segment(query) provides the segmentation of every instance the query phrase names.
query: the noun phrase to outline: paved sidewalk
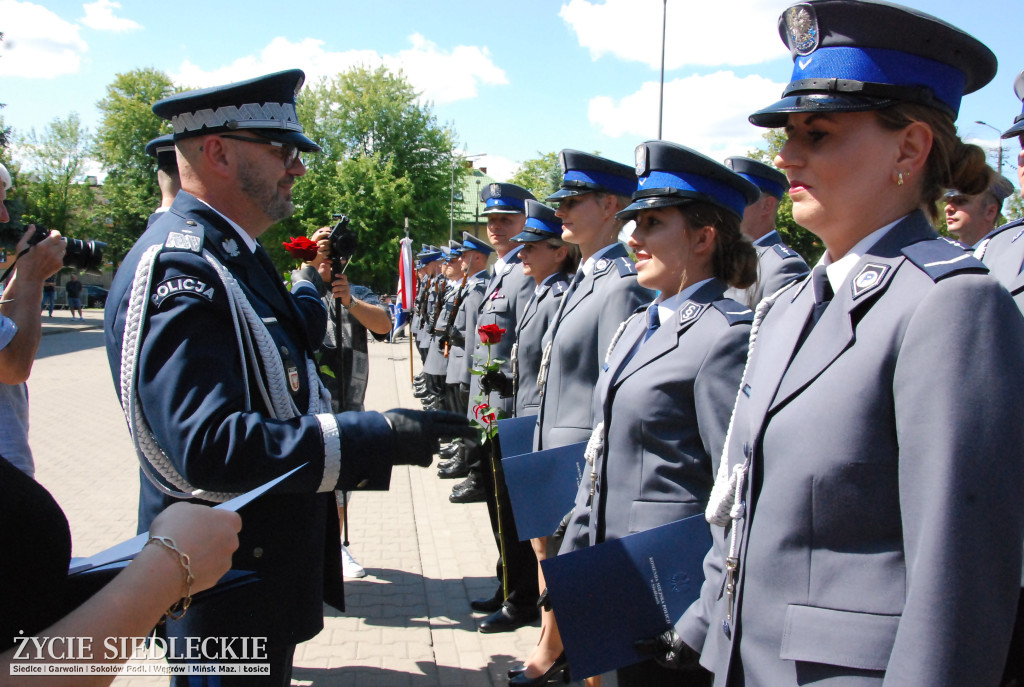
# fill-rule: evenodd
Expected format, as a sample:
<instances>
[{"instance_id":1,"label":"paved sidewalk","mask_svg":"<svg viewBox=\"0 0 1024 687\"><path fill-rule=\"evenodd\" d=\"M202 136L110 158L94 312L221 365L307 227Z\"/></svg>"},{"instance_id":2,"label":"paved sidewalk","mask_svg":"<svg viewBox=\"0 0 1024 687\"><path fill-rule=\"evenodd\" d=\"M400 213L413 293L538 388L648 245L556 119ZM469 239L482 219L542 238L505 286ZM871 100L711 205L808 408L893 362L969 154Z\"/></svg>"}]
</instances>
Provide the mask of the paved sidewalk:
<instances>
[{"instance_id":1,"label":"paved sidewalk","mask_svg":"<svg viewBox=\"0 0 1024 687\"><path fill-rule=\"evenodd\" d=\"M325 628L316 638L297 647L293 685L417 687L505 685L508 666L528 655L540 633L536 625L510 633L487 635L475 631L480 617L469 612L468 600L492 594L496 584L493 574L496 553L484 504L453 505L446 498L454 481L437 479L436 470L401 467L394 470L390 492L358 493L350 505L350 551L369 572L365 579L346 581L347 612L343 615L326 607ZM101 310L87 310L85 323L65 315L44 319L44 336L30 381L31 437L38 477L63 507L71 524L74 556L90 555L135 534L138 481L137 463L109 371L103 341ZM366 408L419 407L410 390L408 341L396 344L372 343L369 347L371 370ZM119 687L166 685L166 677L121 677L113 683Z\"/></svg>"}]
</instances>

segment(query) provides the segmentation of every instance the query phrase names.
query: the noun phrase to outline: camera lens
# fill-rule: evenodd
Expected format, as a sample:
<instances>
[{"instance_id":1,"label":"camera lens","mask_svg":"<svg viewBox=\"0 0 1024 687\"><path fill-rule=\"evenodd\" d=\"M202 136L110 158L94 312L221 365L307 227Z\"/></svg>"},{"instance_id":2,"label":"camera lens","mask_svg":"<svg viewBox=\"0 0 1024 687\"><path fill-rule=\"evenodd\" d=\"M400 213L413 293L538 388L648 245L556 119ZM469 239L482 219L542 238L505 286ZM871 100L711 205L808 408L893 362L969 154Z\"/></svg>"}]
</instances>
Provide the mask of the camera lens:
<instances>
[{"instance_id":1,"label":"camera lens","mask_svg":"<svg viewBox=\"0 0 1024 687\"><path fill-rule=\"evenodd\" d=\"M102 250L107 246L104 242L92 240L86 241L69 238L66 241L67 248L63 261L64 266L81 270L89 274L100 275L102 266Z\"/></svg>"}]
</instances>

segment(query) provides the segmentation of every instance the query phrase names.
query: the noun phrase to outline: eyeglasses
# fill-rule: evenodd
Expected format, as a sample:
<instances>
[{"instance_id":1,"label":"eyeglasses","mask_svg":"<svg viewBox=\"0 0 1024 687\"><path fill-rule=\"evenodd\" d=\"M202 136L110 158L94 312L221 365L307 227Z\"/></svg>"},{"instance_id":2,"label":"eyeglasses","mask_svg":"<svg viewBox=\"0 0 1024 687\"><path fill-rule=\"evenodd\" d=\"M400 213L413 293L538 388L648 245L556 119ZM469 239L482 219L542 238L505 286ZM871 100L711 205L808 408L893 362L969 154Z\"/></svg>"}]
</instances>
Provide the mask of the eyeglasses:
<instances>
[{"instance_id":1,"label":"eyeglasses","mask_svg":"<svg viewBox=\"0 0 1024 687\"><path fill-rule=\"evenodd\" d=\"M227 134L219 135L223 138L273 146L280 149L280 153L285 169L292 167L297 161L301 162L300 152L295 145L281 142L256 138Z\"/></svg>"}]
</instances>

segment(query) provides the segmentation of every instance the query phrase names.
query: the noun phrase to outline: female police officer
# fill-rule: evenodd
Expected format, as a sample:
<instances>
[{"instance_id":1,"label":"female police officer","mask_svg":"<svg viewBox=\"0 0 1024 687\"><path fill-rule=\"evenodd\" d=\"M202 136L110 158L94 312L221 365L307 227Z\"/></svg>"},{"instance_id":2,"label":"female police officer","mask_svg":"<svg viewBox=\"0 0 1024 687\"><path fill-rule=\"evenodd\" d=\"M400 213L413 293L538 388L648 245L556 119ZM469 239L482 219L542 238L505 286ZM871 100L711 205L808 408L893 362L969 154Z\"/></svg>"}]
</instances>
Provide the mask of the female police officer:
<instances>
[{"instance_id":1,"label":"female police officer","mask_svg":"<svg viewBox=\"0 0 1024 687\"><path fill-rule=\"evenodd\" d=\"M786 128L788 139L775 161L788 175L795 220L822 239L827 251L811 276L761 303L755 318L750 355L707 515L729 538L708 557L701 601L689 610L680 633L721 685L996 685L1005 658L1018 590L1024 515L1021 511L1024 426L1018 421L1024 387L1024 323L1008 295L975 259L936 237L928 218L945 186L976 194L986 187L984 152L959 140L953 125L962 94L981 88L996 72L995 58L985 46L956 28L913 10L864 0L812 0L784 11L779 30L795 56L794 76L781 101L750 116L754 125Z\"/></svg>"},{"instance_id":2,"label":"female police officer","mask_svg":"<svg viewBox=\"0 0 1024 687\"><path fill-rule=\"evenodd\" d=\"M745 289L757 279L758 261L754 246L742 236L739 225L746 206L760 196L757 187L731 170L685 147L663 142L648 142L636 149L641 189L619 218L637 220L629 244L637 256L638 283L660 293L655 302L629 319L608 358L596 390L601 414L590 445L597 448L590 479L581 483L574 517L560 552L615 539L701 513L707 504L746 356L752 310L724 296L728 288ZM685 679L651 660L618 670L618 685L709 685L709 676L699 668ZM573 613L559 606L558 613Z\"/></svg>"}]
</instances>

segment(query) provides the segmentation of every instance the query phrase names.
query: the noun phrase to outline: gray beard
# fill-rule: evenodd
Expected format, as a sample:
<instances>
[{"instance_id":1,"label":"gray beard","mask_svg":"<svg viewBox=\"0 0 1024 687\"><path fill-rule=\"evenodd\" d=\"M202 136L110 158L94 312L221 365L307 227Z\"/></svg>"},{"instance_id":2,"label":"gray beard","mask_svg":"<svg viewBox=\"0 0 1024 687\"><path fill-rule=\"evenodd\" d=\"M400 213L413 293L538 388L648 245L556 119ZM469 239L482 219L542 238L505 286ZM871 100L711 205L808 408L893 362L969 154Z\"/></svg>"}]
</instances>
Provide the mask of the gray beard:
<instances>
[{"instance_id":1,"label":"gray beard","mask_svg":"<svg viewBox=\"0 0 1024 687\"><path fill-rule=\"evenodd\" d=\"M239 169L240 190L257 205L272 222L276 222L291 216L295 209L294 203L281 197L277 192L276 184L268 188L265 182L252 172L248 166L242 165Z\"/></svg>"}]
</instances>

